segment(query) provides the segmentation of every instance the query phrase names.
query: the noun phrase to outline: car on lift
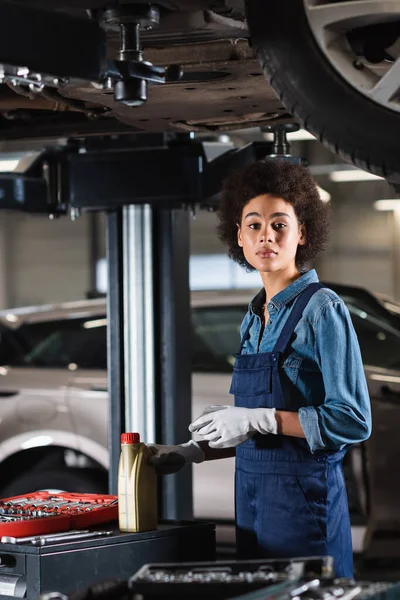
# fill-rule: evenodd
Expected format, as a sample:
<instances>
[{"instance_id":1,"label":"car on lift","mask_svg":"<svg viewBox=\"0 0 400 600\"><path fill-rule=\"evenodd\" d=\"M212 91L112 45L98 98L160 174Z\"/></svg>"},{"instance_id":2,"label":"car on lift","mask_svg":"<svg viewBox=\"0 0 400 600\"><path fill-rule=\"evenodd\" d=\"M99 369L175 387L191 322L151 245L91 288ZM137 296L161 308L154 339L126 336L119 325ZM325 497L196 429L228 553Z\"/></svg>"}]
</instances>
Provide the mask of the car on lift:
<instances>
[{"instance_id":1,"label":"car on lift","mask_svg":"<svg viewBox=\"0 0 400 600\"><path fill-rule=\"evenodd\" d=\"M66 489L70 491L107 492L108 440L107 344L106 340L107 322L105 298L60 304L0 311L0 496L22 494L39 488ZM367 539L371 542L375 530L392 533L397 529L398 493L397 477L393 477L400 459L398 432L400 420L400 329L397 321L371 293L355 286L327 284L343 298L350 312L360 344L373 408L373 434L367 442L353 447L346 456L344 467L353 526L368 527ZM233 401L228 393L234 356L239 344L239 326L253 291L230 290L215 292L191 292L192 345L192 415L199 415L208 404L227 404ZM225 521L233 520L234 460L228 459L194 466L194 516Z\"/></svg>"},{"instance_id":2,"label":"car on lift","mask_svg":"<svg viewBox=\"0 0 400 600\"><path fill-rule=\"evenodd\" d=\"M0 3L0 22L7 24L7 34L0 37L0 63L2 67L0 91L0 140L40 137L71 136L149 131L203 132L214 135L236 129L254 127L266 128L277 123L299 123L342 158L400 184L398 142L400 131L400 85L398 76L400 61L400 0L159 0L152 5L142 0L20 0ZM147 83L163 83L149 87L147 102ZM269 82L263 81L262 70Z\"/></svg>"}]
</instances>

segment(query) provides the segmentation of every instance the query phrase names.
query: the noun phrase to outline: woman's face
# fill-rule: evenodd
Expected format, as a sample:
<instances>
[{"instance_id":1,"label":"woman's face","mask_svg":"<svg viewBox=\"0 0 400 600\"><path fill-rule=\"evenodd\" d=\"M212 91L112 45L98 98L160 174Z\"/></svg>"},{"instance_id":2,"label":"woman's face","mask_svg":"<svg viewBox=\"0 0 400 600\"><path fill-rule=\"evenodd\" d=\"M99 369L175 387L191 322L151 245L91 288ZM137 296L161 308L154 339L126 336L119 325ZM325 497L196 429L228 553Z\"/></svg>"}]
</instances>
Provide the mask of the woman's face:
<instances>
[{"instance_id":1,"label":"woman's face","mask_svg":"<svg viewBox=\"0 0 400 600\"><path fill-rule=\"evenodd\" d=\"M305 244L305 235L304 226L300 225L292 205L281 198L269 195L262 195L254 198L245 205L242 212L241 221L238 227L238 243L243 250L247 262L260 272L297 271L295 259L298 246Z\"/></svg>"}]
</instances>

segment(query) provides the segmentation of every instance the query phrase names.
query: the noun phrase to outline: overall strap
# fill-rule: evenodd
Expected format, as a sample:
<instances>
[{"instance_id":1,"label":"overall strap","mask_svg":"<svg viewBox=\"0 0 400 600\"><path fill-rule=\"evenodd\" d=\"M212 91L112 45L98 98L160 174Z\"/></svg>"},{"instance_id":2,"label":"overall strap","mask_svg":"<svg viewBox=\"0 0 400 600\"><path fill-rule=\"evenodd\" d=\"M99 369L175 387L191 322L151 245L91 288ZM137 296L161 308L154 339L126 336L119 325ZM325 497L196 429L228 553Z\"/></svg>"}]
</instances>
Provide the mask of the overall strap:
<instances>
[{"instance_id":1,"label":"overall strap","mask_svg":"<svg viewBox=\"0 0 400 600\"><path fill-rule=\"evenodd\" d=\"M273 351L276 352L284 353L289 343L295 328L302 316L304 310L312 296L320 289L324 287L321 283L311 283L300 293L295 303L292 311L288 318L276 343Z\"/></svg>"}]
</instances>

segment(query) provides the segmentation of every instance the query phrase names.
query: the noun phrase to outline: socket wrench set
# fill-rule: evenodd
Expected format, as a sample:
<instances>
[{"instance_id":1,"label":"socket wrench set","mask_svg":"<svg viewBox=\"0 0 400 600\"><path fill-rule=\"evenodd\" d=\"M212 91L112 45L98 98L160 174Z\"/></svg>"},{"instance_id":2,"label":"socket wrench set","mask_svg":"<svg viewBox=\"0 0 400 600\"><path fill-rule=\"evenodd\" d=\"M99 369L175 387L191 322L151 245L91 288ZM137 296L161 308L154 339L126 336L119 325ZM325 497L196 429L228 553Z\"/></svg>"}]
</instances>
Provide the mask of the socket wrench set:
<instances>
[{"instance_id":1,"label":"socket wrench set","mask_svg":"<svg viewBox=\"0 0 400 600\"><path fill-rule=\"evenodd\" d=\"M357 581L346 578L335 578L334 563L332 557L316 557L314 558L296 558L250 561L222 561L202 563L158 564L144 565L128 582L130 593L129 600L159 600L166 598L198 600L206 598L210 600L388 600L400 600L400 583Z\"/></svg>"},{"instance_id":2,"label":"socket wrench set","mask_svg":"<svg viewBox=\"0 0 400 600\"><path fill-rule=\"evenodd\" d=\"M118 496L90 494L64 493L54 493L42 491L0 500L0 537L2 543L12 543L10 539L16 540L33 536L39 536L45 534L51 534L83 529L118 519Z\"/></svg>"},{"instance_id":3,"label":"socket wrench set","mask_svg":"<svg viewBox=\"0 0 400 600\"><path fill-rule=\"evenodd\" d=\"M304 580L318 580L331 579L334 575L334 565L332 557L314 557L310 558L297 558L262 560L224 561L197 563L163 564L150 564L143 567L128 581L133 600L140 597L144 600L150 600L168 597L199 599L205 597L209 600L230 598L269 586L283 585Z\"/></svg>"}]
</instances>

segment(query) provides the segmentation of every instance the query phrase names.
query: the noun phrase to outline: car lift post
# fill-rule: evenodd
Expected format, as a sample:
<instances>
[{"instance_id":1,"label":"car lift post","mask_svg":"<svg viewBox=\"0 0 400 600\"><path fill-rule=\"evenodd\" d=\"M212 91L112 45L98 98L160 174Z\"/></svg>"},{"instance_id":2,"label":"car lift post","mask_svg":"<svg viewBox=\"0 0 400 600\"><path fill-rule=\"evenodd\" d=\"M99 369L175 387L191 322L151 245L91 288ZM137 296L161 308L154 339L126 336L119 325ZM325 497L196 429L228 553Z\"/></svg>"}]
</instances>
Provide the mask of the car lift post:
<instances>
[{"instance_id":1,"label":"car lift post","mask_svg":"<svg viewBox=\"0 0 400 600\"><path fill-rule=\"evenodd\" d=\"M129 430L139 431L143 441L170 444L185 441L189 436L187 429L191 414L190 354L187 350L190 345L189 283L188 264L189 240L188 213L186 209L160 210L155 215L149 205L123 207L107 213L106 222L108 274L108 328L110 411L109 427L111 444L110 460L109 493L117 493L117 473L120 450L119 438L122 431ZM163 480L161 504L164 519L172 520L192 518L192 489L191 474L188 470ZM157 371L161 376L155 377Z\"/></svg>"}]
</instances>

